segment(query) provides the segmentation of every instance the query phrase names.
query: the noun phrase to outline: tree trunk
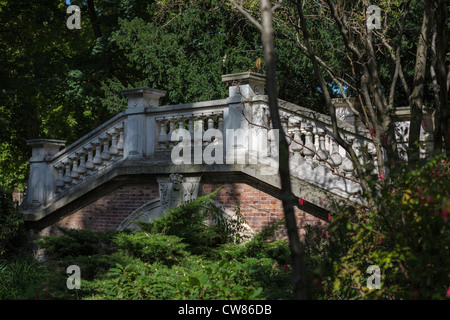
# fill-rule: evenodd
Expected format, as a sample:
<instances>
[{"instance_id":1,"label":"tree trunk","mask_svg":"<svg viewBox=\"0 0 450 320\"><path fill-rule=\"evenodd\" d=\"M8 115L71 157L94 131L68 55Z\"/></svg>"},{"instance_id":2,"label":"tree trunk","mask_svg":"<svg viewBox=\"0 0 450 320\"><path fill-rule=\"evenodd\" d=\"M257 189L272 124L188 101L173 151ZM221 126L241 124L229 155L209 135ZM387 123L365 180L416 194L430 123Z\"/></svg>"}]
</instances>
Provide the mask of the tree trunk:
<instances>
[{"instance_id":1,"label":"tree trunk","mask_svg":"<svg viewBox=\"0 0 450 320\"><path fill-rule=\"evenodd\" d=\"M292 193L291 188L289 165L289 153L287 141L280 120L278 106L278 97L276 79L276 61L274 47L274 42L271 5L269 0L261 0L262 29L262 39L264 50L265 64L269 105L269 109L273 127L279 131L279 173L281 184L280 197L282 201L292 260L293 287L294 299L306 299L306 288L305 284L306 278L304 258L304 242L300 240L298 232L294 208L294 197Z\"/></svg>"},{"instance_id":2,"label":"tree trunk","mask_svg":"<svg viewBox=\"0 0 450 320\"><path fill-rule=\"evenodd\" d=\"M450 111L448 101L447 73L445 65L445 56L447 52L448 40L447 26L446 26L448 15L446 0L437 0L439 16L437 22L436 29L436 46L435 50L436 54L436 81L439 88L439 94L438 99L440 100L436 103L435 120L435 125L433 139L434 137L434 151L438 153L442 152L443 145L442 141L444 138L445 144L445 148L447 156L450 156Z\"/></svg>"},{"instance_id":3,"label":"tree trunk","mask_svg":"<svg viewBox=\"0 0 450 320\"><path fill-rule=\"evenodd\" d=\"M434 5L432 1L425 1L423 18L421 30L418 41L416 57L415 71L412 92L410 98L410 107L411 113L408 156L408 160L410 163L414 163L418 161L420 154L420 145L419 147L420 132L422 120L423 94L423 90L426 72L426 64L428 44L429 35L432 27L433 5Z\"/></svg>"}]
</instances>

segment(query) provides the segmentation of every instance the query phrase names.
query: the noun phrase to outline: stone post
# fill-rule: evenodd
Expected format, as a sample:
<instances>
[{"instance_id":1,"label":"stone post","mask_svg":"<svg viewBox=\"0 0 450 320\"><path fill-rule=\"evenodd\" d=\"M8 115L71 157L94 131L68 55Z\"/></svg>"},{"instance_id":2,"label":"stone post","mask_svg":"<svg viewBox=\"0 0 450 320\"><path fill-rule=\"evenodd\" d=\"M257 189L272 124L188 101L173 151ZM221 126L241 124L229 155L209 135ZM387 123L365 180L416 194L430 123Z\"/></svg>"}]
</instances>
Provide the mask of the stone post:
<instances>
[{"instance_id":1,"label":"stone post","mask_svg":"<svg viewBox=\"0 0 450 320\"><path fill-rule=\"evenodd\" d=\"M35 139L33 140L28 140L26 144L32 147L32 156L29 160L30 166L30 173L28 181L26 197L22 203L22 208L31 210L44 207L53 200L56 190L57 171L51 163L52 157L57 154L61 146L64 146L66 142L61 140L39 139Z\"/></svg>"},{"instance_id":2,"label":"stone post","mask_svg":"<svg viewBox=\"0 0 450 320\"><path fill-rule=\"evenodd\" d=\"M247 150L256 149L252 151L257 151L257 143L260 132L259 127L255 132L259 134L256 136L248 133L252 127L245 118L245 117L252 122L263 125L264 107L261 103L246 103L251 102L252 98L258 95L264 95L265 75L250 72L222 75L222 81L227 83L229 90L229 96L227 100L229 107L224 110L224 144L226 148L226 155L230 154L230 150L234 149L234 154L243 156ZM226 129L242 129L246 140L243 145L232 141L228 141L226 133ZM236 163L241 163L246 161L240 157L236 157ZM255 158L255 154L251 151L253 158ZM232 159L226 159L228 163Z\"/></svg>"},{"instance_id":3,"label":"stone post","mask_svg":"<svg viewBox=\"0 0 450 320\"><path fill-rule=\"evenodd\" d=\"M165 96L166 91L149 88L135 88L131 89L123 90L120 92L128 98L128 116L125 122L124 135L124 157L133 160L143 159L144 156L153 154L156 148L155 142L158 134L157 129L157 125L154 117L145 117L144 113L146 108L155 108L159 106L159 99Z\"/></svg>"}]
</instances>

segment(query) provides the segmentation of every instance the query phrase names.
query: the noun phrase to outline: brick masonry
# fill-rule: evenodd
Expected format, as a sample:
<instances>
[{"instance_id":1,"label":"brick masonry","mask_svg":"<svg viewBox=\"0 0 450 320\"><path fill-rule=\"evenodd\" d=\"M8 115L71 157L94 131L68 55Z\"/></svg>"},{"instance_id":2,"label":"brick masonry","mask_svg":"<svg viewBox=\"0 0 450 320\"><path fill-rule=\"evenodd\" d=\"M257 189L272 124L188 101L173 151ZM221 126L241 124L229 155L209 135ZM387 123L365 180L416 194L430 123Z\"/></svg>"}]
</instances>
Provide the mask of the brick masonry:
<instances>
[{"instance_id":1,"label":"brick masonry","mask_svg":"<svg viewBox=\"0 0 450 320\"><path fill-rule=\"evenodd\" d=\"M142 205L151 200L159 197L158 184L153 185L140 185L119 187L118 189L104 196L83 208L76 211L55 224L44 229L39 233L43 235L61 234L57 228L57 226L70 229L84 229L96 231L100 231L116 229L123 220L132 212Z\"/></svg>"},{"instance_id":2,"label":"brick masonry","mask_svg":"<svg viewBox=\"0 0 450 320\"><path fill-rule=\"evenodd\" d=\"M214 199L225 207L234 210L239 202L240 212L252 229L256 232L260 232L263 228L276 221L283 218L284 214L281 200L265 192L251 186L245 183L230 183L225 185L213 184L202 184L201 191L203 195L208 194L220 187L222 187ZM319 226L325 226L325 222L301 210L299 205L295 210L297 220L297 224L301 234L304 234L304 225ZM284 227L277 235L282 238L288 236Z\"/></svg>"},{"instance_id":3,"label":"brick masonry","mask_svg":"<svg viewBox=\"0 0 450 320\"><path fill-rule=\"evenodd\" d=\"M134 210L151 200L159 197L159 191L157 183L149 185L141 185L123 186L65 217L53 225L42 230L39 235L55 235L60 233L56 226L72 229L84 229L96 231L102 231L117 228L123 220L127 218ZM283 217L283 210L281 200L246 183L232 183L222 184L204 183L200 185L199 196L208 194L220 187L222 187L214 199L228 209L235 210L238 203L242 214L248 224L255 232L259 232L266 226ZM295 209L300 234L304 233L302 228L306 225L321 226L327 223L303 211L299 208ZM286 236L286 231L283 227L277 236L282 238Z\"/></svg>"}]
</instances>

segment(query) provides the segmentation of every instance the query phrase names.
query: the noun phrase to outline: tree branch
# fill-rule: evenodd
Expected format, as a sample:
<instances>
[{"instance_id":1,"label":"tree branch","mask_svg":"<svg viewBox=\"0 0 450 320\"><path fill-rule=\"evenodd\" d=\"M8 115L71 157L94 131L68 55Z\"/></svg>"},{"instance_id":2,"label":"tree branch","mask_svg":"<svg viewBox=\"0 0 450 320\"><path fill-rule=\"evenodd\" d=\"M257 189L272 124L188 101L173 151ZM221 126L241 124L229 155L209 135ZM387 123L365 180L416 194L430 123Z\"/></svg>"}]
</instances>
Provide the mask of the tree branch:
<instances>
[{"instance_id":1,"label":"tree branch","mask_svg":"<svg viewBox=\"0 0 450 320\"><path fill-rule=\"evenodd\" d=\"M261 24L251 15L240 5L235 1L233 0L229 0L236 8L236 9L240 12L252 23L262 32L263 30L263 28Z\"/></svg>"}]
</instances>

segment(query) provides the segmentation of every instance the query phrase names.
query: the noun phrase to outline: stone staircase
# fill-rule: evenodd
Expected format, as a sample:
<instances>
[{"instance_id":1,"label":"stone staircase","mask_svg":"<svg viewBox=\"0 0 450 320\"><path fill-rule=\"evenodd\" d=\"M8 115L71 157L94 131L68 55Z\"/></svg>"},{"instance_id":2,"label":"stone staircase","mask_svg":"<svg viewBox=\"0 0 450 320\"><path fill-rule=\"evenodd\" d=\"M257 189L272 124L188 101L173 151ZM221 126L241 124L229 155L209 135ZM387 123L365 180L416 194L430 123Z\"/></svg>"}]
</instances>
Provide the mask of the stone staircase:
<instances>
[{"instance_id":1,"label":"stone staircase","mask_svg":"<svg viewBox=\"0 0 450 320\"><path fill-rule=\"evenodd\" d=\"M188 177L199 177L205 173L221 175L243 175L279 190L277 132L271 129L267 98L264 94L264 75L248 72L223 76L222 81L229 83L229 97L225 99L176 105L160 106L159 99L165 95L164 91L146 88L129 89L121 92L128 97L128 108L83 137L60 151L65 142L59 140L37 139L26 142L33 148L26 196L21 206L21 211L27 223L51 222L74 211L120 185L123 181L150 175L167 178L172 174L178 174ZM339 201L358 201L359 185L353 175L354 168L344 149L332 139L331 117L279 99L281 118L291 153L290 164L294 194L301 199L306 199L311 209L324 212L330 209L330 202L323 203L322 199L326 197ZM375 152L368 131L351 123L339 120L341 135L350 142L358 155L360 146L367 146L372 158L367 161L375 161ZM160 204L163 209L175 204L166 198L163 191L165 183L162 178L157 182L160 186ZM188 196L197 197L195 191ZM186 197L186 191L180 198Z\"/></svg>"}]
</instances>

